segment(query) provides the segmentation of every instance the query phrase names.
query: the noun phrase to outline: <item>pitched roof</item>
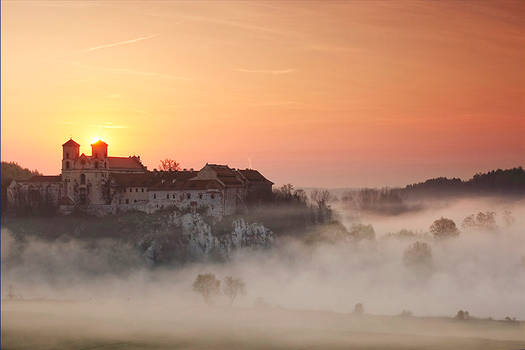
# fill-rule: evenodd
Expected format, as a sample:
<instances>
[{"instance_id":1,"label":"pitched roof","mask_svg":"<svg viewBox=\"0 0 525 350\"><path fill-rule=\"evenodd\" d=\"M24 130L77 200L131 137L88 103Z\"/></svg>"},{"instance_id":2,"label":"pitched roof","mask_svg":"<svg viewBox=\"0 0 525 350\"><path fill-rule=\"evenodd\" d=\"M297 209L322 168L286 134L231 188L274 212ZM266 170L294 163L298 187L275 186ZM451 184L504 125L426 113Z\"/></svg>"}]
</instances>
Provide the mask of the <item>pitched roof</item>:
<instances>
[{"instance_id":1,"label":"pitched roof","mask_svg":"<svg viewBox=\"0 0 525 350\"><path fill-rule=\"evenodd\" d=\"M230 168L226 165L211 164L207 164L206 166L212 168L215 172L219 180L228 186L240 186L244 184L238 177L238 175L235 170Z\"/></svg>"},{"instance_id":2,"label":"pitched roof","mask_svg":"<svg viewBox=\"0 0 525 350\"><path fill-rule=\"evenodd\" d=\"M129 156L131 157L108 157L108 165L109 169L144 169L144 167L141 162L139 157L132 156L134 157Z\"/></svg>"},{"instance_id":3,"label":"pitched roof","mask_svg":"<svg viewBox=\"0 0 525 350\"><path fill-rule=\"evenodd\" d=\"M145 187L153 185L157 180L152 173L124 174L114 173L109 176L114 182L120 186L125 187Z\"/></svg>"},{"instance_id":4,"label":"pitched roof","mask_svg":"<svg viewBox=\"0 0 525 350\"><path fill-rule=\"evenodd\" d=\"M52 176L40 175L36 175L38 176L34 176L27 180L25 181L33 183L52 182L61 182L61 177L60 175Z\"/></svg>"},{"instance_id":5,"label":"pitched roof","mask_svg":"<svg viewBox=\"0 0 525 350\"><path fill-rule=\"evenodd\" d=\"M249 181L252 182L269 182L273 184L274 183L267 179L258 171L253 169L239 169L238 172L245 178Z\"/></svg>"},{"instance_id":6,"label":"pitched roof","mask_svg":"<svg viewBox=\"0 0 525 350\"><path fill-rule=\"evenodd\" d=\"M216 180L210 179L212 180L191 180L187 181L182 184L182 189L193 190L201 190L218 189L222 189L223 186Z\"/></svg>"},{"instance_id":7,"label":"pitched roof","mask_svg":"<svg viewBox=\"0 0 525 350\"><path fill-rule=\"evenodd\" d=\"M77 147L81 146L77 143L71 138L61 146L73 146Z\"/></svg>"}]
</instances>

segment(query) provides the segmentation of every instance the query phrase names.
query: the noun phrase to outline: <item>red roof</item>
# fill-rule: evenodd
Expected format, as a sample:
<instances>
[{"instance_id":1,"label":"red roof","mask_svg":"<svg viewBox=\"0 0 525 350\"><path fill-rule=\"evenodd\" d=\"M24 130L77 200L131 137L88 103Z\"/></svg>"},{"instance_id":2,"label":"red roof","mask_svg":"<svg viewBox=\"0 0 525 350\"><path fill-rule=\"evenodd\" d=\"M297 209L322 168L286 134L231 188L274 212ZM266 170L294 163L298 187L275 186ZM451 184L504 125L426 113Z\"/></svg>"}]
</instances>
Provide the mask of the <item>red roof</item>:
<instances>
[{"instance_id":1,"label":"red roof","mask_svg":"<svg viewBox=\"0 0 525 350\"><path fill-rule=\"evenodd\" d=\"M152 173L147 173L121 174L115 173L110 175L111 179L112 179L119 185L125 187L145 187L153 185L157 180Z\"/></svg>"},{"instance_id":2,"label":"red roof","mask_svg":"<svg viewBox=\"0 0 525 350\"><path fill-rule=\"evenodd\" d=\"M226 165L211 164L207 164L206 166L212 168L216 174L218 179L226 185L235 186L242 186L243 182L238 178L238 174L234 171L236 170L230 168Z\"/></svg>"},{"instance_id":3,"label":"red roof","mask_svg":"<svg viewBox=\"0 0 525 350\"><path fill-rule=\"evenodd\" d=\"M144 169L144 167L140 161L141 160L137 157L108 157L108 163L109 169L140 169L140 170Z\"/></svg>"},{"instance_id":4,"label":"red roof","mask_svg":"<svg viewBox=\"0 0 525 350\"><path fill-rule=\"evenodd\" d=\"M253 169L245 169L243 170L239 169L238 172L245 178L250 182L269 182L273 184L274 183L267 179L258 171Z\"/></svg>"},{"instance_id":5,"label":"red roof","mask_svg":"<svg viewBox=\"0 0 525 350\"><path fill-rule=\"evenodd\" d=\"M54 176L36 175L38 176L33 176L33 177L27 180L27 182L39 183L46 182L61 182L61 176L59 175Z\"/></svg>"},{"instance_id":6,"label":"red roof","mask_svg":"<svg viewBox=\"0 0 525 350\"><path fill-rule=\"evenodd\" d=\"M81 146L72 139L69 140L61 146L73 146L77 147Z\"/></svg>"}]
</instances>

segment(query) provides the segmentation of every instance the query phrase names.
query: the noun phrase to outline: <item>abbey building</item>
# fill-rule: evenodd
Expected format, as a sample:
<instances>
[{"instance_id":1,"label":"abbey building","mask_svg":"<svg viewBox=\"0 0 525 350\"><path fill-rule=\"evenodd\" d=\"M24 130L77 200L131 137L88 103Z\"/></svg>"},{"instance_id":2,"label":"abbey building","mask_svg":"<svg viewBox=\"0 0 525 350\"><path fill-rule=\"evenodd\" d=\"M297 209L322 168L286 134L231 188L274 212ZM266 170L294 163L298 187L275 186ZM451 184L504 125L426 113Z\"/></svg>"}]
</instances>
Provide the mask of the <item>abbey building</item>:
<instances>
[{"instance_id":1,"label":"abbey building","mask_svg":"<svg viewBox=\"0 0 525 350\"><path fill-rule=\"evenodd\" d=\"M9 186L7 192L8 206L12 209L27 209L50 208L66 214L72 212L76 209L100 215L136 210L150 213L170 207L176 207L182 210L204 210L210 215L217 217L232 214L245 208L248 203L267 201L272 196L272 183L255 169L233 169L226 165L208 164L198 171L191 170L175 171L150 171L142 164L139 156L121 157L108 156L108 145L101 140L91 145L92 151L91 157L79 152L80 145L71 139L62 145L63 151L61 176L37 176L25 181L13 181Z\"/></svg>"}]
</instances>

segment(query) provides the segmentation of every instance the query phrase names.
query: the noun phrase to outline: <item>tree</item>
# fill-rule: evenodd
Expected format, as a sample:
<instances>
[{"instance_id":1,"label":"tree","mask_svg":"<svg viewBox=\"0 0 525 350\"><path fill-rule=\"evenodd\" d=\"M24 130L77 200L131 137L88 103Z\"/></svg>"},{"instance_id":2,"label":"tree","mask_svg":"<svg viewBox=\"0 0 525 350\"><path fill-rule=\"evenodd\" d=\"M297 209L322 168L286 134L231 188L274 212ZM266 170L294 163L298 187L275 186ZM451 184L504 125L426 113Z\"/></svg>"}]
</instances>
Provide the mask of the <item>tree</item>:
<instances>
[{"instance_id":1,"label":"tree","mask_svg":"<svg viewBox=\"0 0 525 350\"><path fill-rule=\"evenodd\" d=\"M159 170L166 171L177 171L181 170L180 163L172 159L167 158L163 160L160 160L159 169Z\"/></svg>"},{"instance_id":2,"label":"tree","mask_svg":"<svg viewBox=\"0 0 525 350\"><path fill-rule=\"evenodd\" d=\"M234 300L239 294L243 295L246 294L245 285L244 281L242 279L229 276L227 276L224 280L223 288L223 292L230 300L230 305L232 305L234 301Z\"/></svg>"},{"instance_id":3,"label":"tree","mask_svg":"<svg viewBox=\"0 0 525 350\"><path fill-rule=\"evenodd\" d=\"M354 223L351 227L349 233L355 240L359 241L364 239L369 240L374 240L375 238L375 233L374 229L372 225L358 224Z\"/></svg>"},{"instance_id":4,"label":"tree","mask_svg":"<svg viewBox=\"0 0 525 350\"><path fill-rule=\"evenodd\" d=\"M364 307L362 303L357 303L354 307L354 309L353 314L358 315L363 315L364 313Z\"/></svg>"},{"instance_id":5,"label":"tree","mask_svg":"<svg viewBox=\"0 0 525 350\"><path fill-rule=\"evenodd\" d=\"M480 229L488 231L496 231L498 228L495 217L496 217L496 212L480 212L475 215L473 214L468 216L463 220L462 227L464 229Z\"/></svg>"},{"instance_id":6,"label":"tree","mask_svg":"<svg viewBox=\"0 0 525 350\"><path fill-rule=\"evenodd\" d=\"M209 305L212 297L218 295L220 291L220 287L221 281L216 278L214 274L210 273L204 274L199 274L193 284L193 290L198 293L202 295L204 300Z\"/></svg>"},{"instance_id":7,"label":"tree","mask_svg":"<svg viewBox=\"0 0 525 350\"><path fill-rule=\"evenodd\" d=\"M442 217L439 219L434 221L430 227L430 231L435 238L445 238L454 237L459 235L459 231L456 226L455 222L453 220L446 218Z\"/></svg>"},{"instance_id":8,"label":"tree","mask_svg":"<svg viewBox=\"0 0 525 350\"><path fill-rule=\"evenodd\" d=\"M424 242L417 241L409 246L405 251L403 256L403 260L406 266L427 266L431 265L432 261L432 253L431 248L428 244Z\"/></svg>"},{"instance_id":9,"label":"tree","mask_svg":"<svg viewBox=\"0 0 525 350\"><path fill-rule=\"evenodd\" d=\"M329 191L327 190L318 190L316 189L311 192L310 197L311 198L313 202L317 204L319 208L324 207L326 206L327 202L331 199L331 195Z\"/></svg>"}]
</instances>

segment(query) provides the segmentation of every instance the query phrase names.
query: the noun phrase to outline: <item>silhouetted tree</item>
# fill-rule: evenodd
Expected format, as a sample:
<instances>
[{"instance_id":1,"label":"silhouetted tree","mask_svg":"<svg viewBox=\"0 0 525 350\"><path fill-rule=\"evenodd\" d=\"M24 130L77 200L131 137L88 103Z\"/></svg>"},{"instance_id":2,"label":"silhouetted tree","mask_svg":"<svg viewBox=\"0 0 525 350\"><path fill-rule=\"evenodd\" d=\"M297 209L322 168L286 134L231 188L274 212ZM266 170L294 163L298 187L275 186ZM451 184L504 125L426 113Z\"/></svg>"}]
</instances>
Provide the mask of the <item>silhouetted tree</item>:
<instances>
[{"instance_id":1,"label":"silhouetted tree","mask_svg":"<svg viewBox=\"0 0 525 350\"><path fill-rule=\"evenodd\" d=\"M160 160L159 169L159 170L168 171L177 171L181 170L180 163L172 159L167 158L163 160Z\"/></svg>"},{"instance_id":2,"label":"silhouetted tree","mask_svg":"<svg viewBox=\"0 0 525 350\"><path fill-rule=\"evenodd\" d=\"M244 295L246 292L245 288L245 284L243 280L239 278L235 278L230 276L228 276L224 279L223 284L223 292L230 300L230 305L232 305L234 301L234 300L239 294Z\"/></svg>"},{"instance_id":3,"label":"silhouetted tree","mask_svg":"<svg viewBox=\"0 0 525 350\"><path fill-rule=\"evenodd\" d=\"M459 231L456 226L455 222L453 220L446 218L442 217L439 219L434 221L430 227L430 231L435 238L445 238L454 237L459 235Z\"/></svg>"},{"instance_id":4,"label":"silhouetted tree","mask_svg":"<svg viewBox=\"0 0 525 350\"><path fill-rule=\"evenodd\" d=\"M354 307L353 314L358 315L363 315L364 313L364 307L362 303L357 303Z\"/></svg>"},{"instance_id":5,"label":"silhouetted tree","mask_svg":"<svg viewBox=\"0 0 525 350\"><path fill-rule=\"evenodd\" d=\"M219 294L221 281L216 278L214 274L208 273L204 274L199 274L193 284L193 290L202 295L205 302L209 304L212 297Z\"/></svg>"}]
</instances>

